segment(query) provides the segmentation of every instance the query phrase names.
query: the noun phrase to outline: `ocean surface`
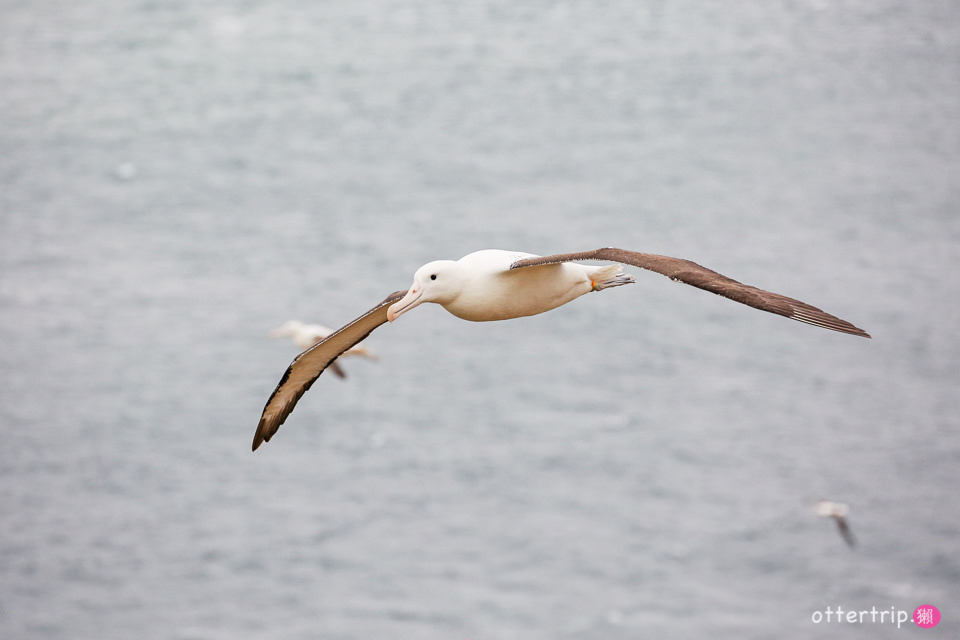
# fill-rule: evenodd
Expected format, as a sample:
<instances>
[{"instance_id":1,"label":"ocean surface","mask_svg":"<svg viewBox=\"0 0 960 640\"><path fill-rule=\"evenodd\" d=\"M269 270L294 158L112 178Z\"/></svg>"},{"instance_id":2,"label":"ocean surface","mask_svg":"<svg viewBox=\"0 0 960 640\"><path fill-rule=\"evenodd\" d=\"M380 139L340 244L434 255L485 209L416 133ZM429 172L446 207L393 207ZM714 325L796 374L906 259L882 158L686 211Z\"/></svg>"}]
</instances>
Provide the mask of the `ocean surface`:
<instances>
[{"instance_id":1,"label":"ocean surface","mask_svg":"<svg viewBox=\"0 0 960 640\"><path fill-rule=\"evenodd\" d=\"M21 639L663 639L960 638L960 6L952 0L532 1L0 0L0 638ZM492 247L545 254L613 246L689 258L739 280L804 300L865 328L869 341L771 316L637 269L638 284L586 296L548 315L473 325L428 304L373 333L367 343L380 361L345 360L348 380L322 375L272 441L251 454L250 443L263 405L298 349L266 334L289 319L340 326L410 282L420 264ZM811 507L822 497L850 504L854 550ZM943 621L929 632L890 620L925 603L939 607ZM890 612L885 620L826 620L837 610Z\"/></svg>"}]
</instances>

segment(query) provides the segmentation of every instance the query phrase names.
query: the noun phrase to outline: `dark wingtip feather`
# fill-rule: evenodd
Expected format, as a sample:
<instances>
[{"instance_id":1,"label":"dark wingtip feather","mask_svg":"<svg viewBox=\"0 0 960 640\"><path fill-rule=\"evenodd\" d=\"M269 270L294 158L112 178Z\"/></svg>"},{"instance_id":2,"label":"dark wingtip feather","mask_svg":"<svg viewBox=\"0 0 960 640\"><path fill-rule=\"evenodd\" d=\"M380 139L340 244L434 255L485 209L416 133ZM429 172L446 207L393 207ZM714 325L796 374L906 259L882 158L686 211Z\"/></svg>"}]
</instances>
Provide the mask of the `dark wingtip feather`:
<instances>
[{"instance_id":1,"label":"dark wingtip feather","mask_svg":"<svg viewBox=\"0 0 960 640\"><path fill-rule=\"evenodd\" d=\"M252 451L256 451L262 443L269 440L269 436L265 437L264 434L264 419L262 418L255 433L252 444Z\"/></svg>"},{"instance_id":2,"label":"dark wingtip feather","mask_svg":"<svg viewBox=\"0 0 960 640\"><path fill-rule=\"evenodd\" d=\"M802 308L794 308L792 312L788 317L795 320L823 328L832 330L851 335L867 338L873 338L868 333L848 322L820 310L812 307L808 309Z\"/></svg>"}]
</instances>

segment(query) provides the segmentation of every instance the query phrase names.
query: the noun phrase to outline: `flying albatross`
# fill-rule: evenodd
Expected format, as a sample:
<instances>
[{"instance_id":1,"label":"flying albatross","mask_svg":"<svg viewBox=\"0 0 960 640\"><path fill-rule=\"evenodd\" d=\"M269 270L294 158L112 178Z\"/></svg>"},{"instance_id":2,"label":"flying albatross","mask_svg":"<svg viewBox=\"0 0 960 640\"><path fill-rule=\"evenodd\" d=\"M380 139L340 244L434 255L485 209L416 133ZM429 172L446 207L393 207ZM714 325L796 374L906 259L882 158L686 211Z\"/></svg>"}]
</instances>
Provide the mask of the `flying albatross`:
<instances>
[{"instance_id":1,"label":"flying albatross","mask_svg":"<svg viewBox=\"0 0 960 640\"><path fill-rule=\"evenodd\" d=\"M377 305L297 356L288 368L265 406L253 440L253 451L276 433L300 398L331 363L370 334L374 329L425 302L437 303L459 318L472 321L495 321L539 314L563 305L584 294L634 282L634 277L622 272L621 263L652 271L758 309L831 330L869 338L866 332L843 320L806 303L744 284L687 260L614 248L602 248L592 251L541 256L526 253L491 249L474 252L456 261L441 260L428 263L417 270L410 289L393 292ZM583 265L579 262L592 260L620 263L602 266Z\"/></svg>"},{"instance_id":2,"label":"flying albatross","mask_svg":"<svg viewBox=\"0 0 960 640\"><path fill-rule=\"evenodd\" d=\"M310 348L331 334L333 330L323 325L317 324L306 324L297 320L289 320L279 327L270 332L269 336L273 338L290 337L293 343L302 350ZM340 357L353 356L360 356L374 361L378 359L370 350L358 344L343 353ZM346 378L346 371L334 360L329 366L330 370L338 377L342 379Z\"/></svg>"},{"instance_id":3,"label":"flying albatross","mask_svg":"<svg viewBox=\"0 0 960 640\"><path fill-rule=\"evenodd\" d=\"M839 533L849 547L854 548L856 544L855 539L850 529L846 518L849 514L850 509L846 504L834 502L829 500L820 500L814 507L815 514L823 518L832 518L836 523Z\"/></svg>"}]
</instances>

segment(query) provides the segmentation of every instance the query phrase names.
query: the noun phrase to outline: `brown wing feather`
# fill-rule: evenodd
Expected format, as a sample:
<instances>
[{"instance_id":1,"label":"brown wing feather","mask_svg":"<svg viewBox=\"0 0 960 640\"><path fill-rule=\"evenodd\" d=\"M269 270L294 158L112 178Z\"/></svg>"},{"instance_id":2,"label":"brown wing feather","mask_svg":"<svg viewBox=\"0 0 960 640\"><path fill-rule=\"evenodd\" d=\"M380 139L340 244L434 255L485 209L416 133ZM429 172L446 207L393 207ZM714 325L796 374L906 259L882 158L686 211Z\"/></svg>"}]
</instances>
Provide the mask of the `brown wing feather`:
<instances>
[{"instance_id":1,"label":"brown wing feather","mask_svg":"<svg viewBox=\"0 0 960 640\"><path fill-rule=\"evenodd\" d=\"M848 322L801 301L741 283L689 260L613 248L602 248L592 251L562 254L518 260L511 265L511 269L585 260L598 260L618 262L657 272L670 278L705 290L755 308L817 326L853 335L869 338L869 334Z\"/></svg>"},{"instance_id":2,"label":"brown wing feather","mask_svg":"<svg viewBox=\"0 0 960 640\"><path fill-rule=\"evenodd\" d=\"M838 516L833 517L837 524L839 532L846 543L852 548L856 547L856 542L854 537L845 518Z\"/></svg>"},{"instance_id":3,"label":"brown wing feather","mask_svg":"<svg viewBox=\"0 0 960 640\"><path fill-rule=\"evenodd\" d=\"M386 298L374 308L331 334L296 357L288 368L274 391L266 403L253 440L252 450L256 450L262 442L269 441L292 411L300 398L321 374L328 367L343 353L364 339L375 329L387 321L386 312L388 306L403 296L407 291L397 291Z\"/></svg>"}]
</instances>

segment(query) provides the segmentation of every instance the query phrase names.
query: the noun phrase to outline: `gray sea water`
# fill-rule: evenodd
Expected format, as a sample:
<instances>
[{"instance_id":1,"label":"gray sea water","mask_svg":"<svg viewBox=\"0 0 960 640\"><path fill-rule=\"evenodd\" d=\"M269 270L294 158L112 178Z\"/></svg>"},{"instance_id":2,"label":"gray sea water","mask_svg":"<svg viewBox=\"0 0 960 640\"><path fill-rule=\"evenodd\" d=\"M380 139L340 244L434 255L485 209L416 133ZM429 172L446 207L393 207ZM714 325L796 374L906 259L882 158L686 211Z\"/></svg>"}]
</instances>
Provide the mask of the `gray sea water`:
<instances>
[{"instance_id":1,"label":"gray sea water","mask_svg":"<svg viewBox=\"0 0 960 640\"><path fill-rule=\"evenodd\" d=\"M957 638L960 621L960 5L950 0L601 1L239 1L1 0L0 19L0 638L282 639ZM546 254L610 245L689 258L738 279L818 305L873 333L870 341L794 323L637 271L638 284L590 295L549 314L502 323L470 324L427 304L369 337L380 362L347 361L348 381L322 376L274 439L252 455L249 446L262 406L297 349L265 334L290 318L338 326L409 283L421 263L492 247ZM911 612L922 603L940 607L942 624L926 632L911 623L813 621L828 610ZM822 496L848 503L858 547L852 552L811 506Z\"/></svg>"}]
</instances>

